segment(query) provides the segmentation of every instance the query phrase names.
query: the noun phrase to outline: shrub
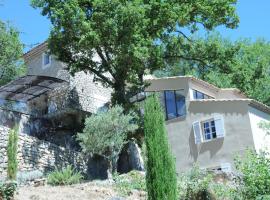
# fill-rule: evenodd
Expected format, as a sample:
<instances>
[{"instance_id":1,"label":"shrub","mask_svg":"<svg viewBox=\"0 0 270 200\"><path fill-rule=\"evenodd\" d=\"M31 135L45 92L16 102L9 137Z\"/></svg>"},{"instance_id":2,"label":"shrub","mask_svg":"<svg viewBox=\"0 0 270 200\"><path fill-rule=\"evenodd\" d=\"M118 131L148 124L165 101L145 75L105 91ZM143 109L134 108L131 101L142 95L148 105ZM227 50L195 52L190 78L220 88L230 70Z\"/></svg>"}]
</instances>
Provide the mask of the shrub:
<instances>
[{"instance_id":1,"label":"shrub","mask_svg":"<svg viewBox=\"0 0 270 200\"><path fill-rule=\"evenodd\" d=\"M3 200L9 200L13 199L14 194L16 190L17 186L16 182L12 181L14 182L0 183L0 199Z\"/></svg>"},{"instance_id":2,"label":"shrub","mask_svg":"<svg viewBox=\"0 0 270 200\"><path fill-rule=\"evenodd\" d=\"M126 196L130 194L133 190L137 190L144 191L146 190L145 176L140 172L136 171L132 171L126 174L120 175L114 172L113 179L115 182L117 191L122 195Z\"/></svg>"},{"instance_id":3,"label":"shrub","mask_svg":"<svg viewBox=\"0 0 270 200\"><path fill-rule=\"evenodd\" d=\"M115 171L116 167L116 163L120 152L124 144L127 137L127 133L135 131L137 129L137 125L132 122L136 116L135 113L129 112L131 113L125 114L123 112L123 108L119 106L115 106L110 109L106 112L99 112L97 115L93 115L86 119L85 123L85 127L82 133L78 133L77 137L84 152L89 153L101 155L108 159L111 165L111 171Z\"/></svg>"},{"instance_id":4,"label":"shrub","mask_svg":"<svg viewBox=\"0 0 270 200\"><path fill-rule=\"evenodd\" d=\"M209 186L212 180L212 175L205 170L201 170L197 165L194 165L192 169L188 172L184 174L180 175L178 183L178 188L180 195L180 199L190 200L205 199L211 199L211 196L209 190Z\"/></svg>"},{"instance_id":5,"label":"shrub","mask_svg":"<svg viewBox=\"0 0 270 200\"><path fill-rule=\"evenodd\" d=\"M18 134L18 125L16 128L12 129L10 129L9 134L7 150L8 163L7 174L9 179L12 180L16 180L17 172L18 165L17 158Z\"/></svg>"},{"instance_id":6,"label":"shrub","mask_svg":"<svg viewBox=\"0 0 270 200\"><path fill-rule=\"evenodd\" d=\"M144 112L144 125L146 148L147 160L146 187L147 185L148 199L151 200L177 200L177 182L175 164L174 159L170 150L166 132L165 130L164 117L163 112L158 99L156 95L152 95L147 98L145 103Z\"/></svg>"},{"instance_id":7,"label":"shrub","mask_svg":"<svg viewBox=\"0 0 270 200\"><path fill-rule=\"evenodd\" d=\"M241 173L241 179L237 179L238 190L237 193L242 195L243 199L254 199L259 198L264 195L270 195L270 161L269 157L266 153L262 153L258 154L255 152L251 150L247 150L244 156L241 156L241 158L238 156L235 160L236 169Z\"/></svg>"},{"instance_id":8,"label":"shrub","mask_svg":"<svg viewBox=\"0 0 270 200\"><path fill-rule=\"evenodd\" d=\"M48 184L55 185L69 185L73 184L80 183L83 177L80 172L76 172L71 166L67 166L66 168L59 170L58 169L48 175Z\"/></svg>"},{"instance_id":9,"label":"shrub","mask_svg":"<svg viewBox=\"0 0 270 200\"><path fill-rule=\"evenodd\" d=\"M43 177L43 173L41 171L37 170L32 170L34 171L19 172L17 175L17 180L19 184L24 184L30 181L32 181L39 178Z\"/></svg>"}]
</instances>

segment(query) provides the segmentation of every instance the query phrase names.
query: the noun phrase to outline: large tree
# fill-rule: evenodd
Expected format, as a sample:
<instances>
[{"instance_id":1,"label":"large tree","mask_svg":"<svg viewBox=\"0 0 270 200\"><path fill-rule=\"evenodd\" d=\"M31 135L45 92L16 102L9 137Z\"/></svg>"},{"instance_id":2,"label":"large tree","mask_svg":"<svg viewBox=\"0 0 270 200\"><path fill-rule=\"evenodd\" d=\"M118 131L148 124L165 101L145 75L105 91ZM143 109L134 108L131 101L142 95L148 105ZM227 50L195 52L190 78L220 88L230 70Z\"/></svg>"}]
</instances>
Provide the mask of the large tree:
<instances>
[{"instance_id":1,"label":"large tree","mask_svg":"<svg viewBox=\"0 0 270 200\"><path fill-rule=\"evenodd\" d=\"M10 81L16 77L21 75L23 74L25 69L22 61L23 47L22 43L20 41L19 37L19 33L16 29L1 21L0 22L0 86L5 84Z\"/></svg>"},{"instance_id":2,"label":"large tree","mask_svg":"<svg viewBox=\"0 0 270 200\"><path fill-rule=\"evenodd\" d=\"M67 63L69 69L73 72L84 70L93 73L96 80L114 89L112 100L113 104L121 104L126 108L130 107L129 97L143 88L147 85L143 80L143 75L158 69L162 68L167 65L166 60L174 58L188 59L188 60L197 58L185 57L184 51L188 51L191 47L192 43L186 43L188 39L183 31L195 32L200 28L210 30L219 25L224 25L230 28L235 28L238 23L238 18L235 13L235 8L236 0L167 0L163 1L147 0L135 0L131 1L121 0L32 0L32 6L42 9L42 14L48 16L51 21L53 26L49 40L49 47L52 53L56 55L60 60ZM178 50L180 51L171 51L171 49ZM96 55L98 59L93 59Z\"/></svg>"}]
</instances>

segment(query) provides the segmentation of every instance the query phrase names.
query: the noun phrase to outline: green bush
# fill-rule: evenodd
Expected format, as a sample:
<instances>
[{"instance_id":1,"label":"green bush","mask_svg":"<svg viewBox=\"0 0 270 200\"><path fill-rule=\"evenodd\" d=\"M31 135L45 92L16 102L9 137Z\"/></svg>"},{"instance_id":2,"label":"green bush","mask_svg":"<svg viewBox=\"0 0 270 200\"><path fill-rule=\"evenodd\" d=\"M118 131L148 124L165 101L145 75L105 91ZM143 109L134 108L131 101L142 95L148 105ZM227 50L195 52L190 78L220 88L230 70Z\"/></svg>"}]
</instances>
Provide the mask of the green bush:
<instances>
[{"instance_id":1,"label":"green bush","mask_svg":"<svg viewBox=\"0 0 270 200\"><path fill-rule=\"evenodd\" d=\"M269 157L266 153L262 153L258 154L251 150L247 150L249 151L246 151L245 155L240 157L238 156L235 161L236 169L240 172L241 176L241 178L237 180L237 184L238 186L237 191L238 195L242 195L243 199L255 199L260 197L264 195L270 195L270 161Z\"/></svg>"},{"instance_id":2,"label":"green bush","mask_svg":"<svg viewBox=\"0 0 270 200\"><path fill-rule=\"evenodd\" d=\"M69 185L73 184L80 183L83 177L80 172L76 172L71 166L67 166L67 167L60 170L58 170L58 169L48 175L48 179L47 180L48 184L53 185Z\"/></svg>"},{"instance_id":3,"label":"green bush","mask_svg":"<svg viewBox=\"0 0 270 200\"><path fill-rule=\"evenodd\" d=\"M13 181L13 182L0 183L0 199L3 200L9 200L13 199L13 197L17 187L17 183Z\"/></svg>"},{"instance_id":4,"label":"green bush","mask_svg":"<svg viewBox=\"0 0 270 200\"><path fill-rule=\"evenodd\" d=\"M132 112L125 114L123 108L119 106L115 106L110 109L106 112L100 112L96 115L93 115L86 119L85 123L85 127L82 133L78 133L77 138L84 152L89 153L101 155L108 159L111 165L111 171L116 171L116 163L120 152L122 148L126 141L127 135L130 132L134 132L138 128L136 124L132 123L136 115Z\"/></svg>"},{"instance_id":5,"label":"green bush","mask_svg":"<svg viewBox=\"0 0 270 200\"><path fill-rule=\"evenodd\" d=\"M122 195L126 196L130 194L133 190L137 190L144 191L146 190L145 176L140 172L136 171L132 171L126 174L120 175L114 172L113 179L115 182L117 191Z\"/></svg>"},{"instance_id":6,"label":"green bush","mask_svg":"<svg viewBox=\"0 0 270 200\"><path fill-rule=\"evenodd\" d=\"M144 112L144 125L146 148L147 162L146 166L147 171L146 176L146 183L148 195L149 200L177 200L177 180L176 175L175 162L170 149L165 128L164 119L164 115L157 96L153 95L147 98L145 103Z\"/></svg>"},{"instance_id":7,"label":"green bush","mask_svg":"<svg viewBox=\"0 0 270 200\"><path fill-rule=\"evenodd\" d=\"M205 170L201 170L197 165L194 165L192 169L188 172L179 176L178 185L178 190L180 195L180 199L187 200L188 200L211 199L211 195L209 191L209 186L213 179L213 176Z\"/></svg>"},{"instance_id":8,"label":"green bush","mask_svg":"<svg viewBox=\"0 0 270 200\"><path fill-rule=\"evenodd\" d=\"M10 129L9 134L7 150L8 163L7 174L9 179L12 180L16 180L18 164L17 159L17 155L18 137L18 125L16 128L12 129Z\"/></svg>"}]
</instances>

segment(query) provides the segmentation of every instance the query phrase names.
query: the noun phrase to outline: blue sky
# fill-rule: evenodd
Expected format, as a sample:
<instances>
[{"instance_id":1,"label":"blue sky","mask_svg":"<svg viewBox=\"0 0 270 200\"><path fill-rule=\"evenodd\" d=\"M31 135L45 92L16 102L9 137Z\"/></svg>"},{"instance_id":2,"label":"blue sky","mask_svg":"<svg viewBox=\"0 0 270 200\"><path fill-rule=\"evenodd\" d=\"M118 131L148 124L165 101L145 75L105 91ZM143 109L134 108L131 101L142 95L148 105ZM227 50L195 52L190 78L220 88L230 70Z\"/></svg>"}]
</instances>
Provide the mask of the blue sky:
<instances>
[{"instance_id":1,"label":"blue sky","mask_svg":"<svg viewBox=\"0 0 270 200\"><path fill-rule=\"evenodd\" d=\"M50 23L48 19L40 15L40 11L33 9L30 5L30 0L0 0L3 5L0 8L0 19L5 21L9 21L12 25L16 26L21 33L21 40L26 46L25 50L29 49L31 45L39 43L44 41L48 37L50 30ZM241 38L250 38L254 40L259 37L262 37L270 41L270 0L239 0L237 6L237 12L240 18L240 23L238 28L234 30L226 29L221 27L217 29L224 37L228 37L234 40Z\"/></svg>"}]
</instances>

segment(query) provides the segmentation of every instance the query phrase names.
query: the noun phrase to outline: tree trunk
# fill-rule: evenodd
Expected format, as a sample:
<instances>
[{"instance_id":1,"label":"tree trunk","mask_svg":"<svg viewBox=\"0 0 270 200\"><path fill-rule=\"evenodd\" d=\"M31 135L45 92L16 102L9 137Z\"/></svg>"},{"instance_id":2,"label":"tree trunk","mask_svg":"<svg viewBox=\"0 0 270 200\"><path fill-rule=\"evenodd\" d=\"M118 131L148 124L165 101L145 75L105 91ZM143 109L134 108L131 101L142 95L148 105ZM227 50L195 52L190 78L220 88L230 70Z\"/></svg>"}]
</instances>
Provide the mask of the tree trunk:
<instances>
[{"instance_id":1,"label":"tree trunk","mask_svg":"<svg viewBox=\"0 0 270 200\"><path fill-rule=\"evenodd\" d=\"M124 110L126 111L130 109L131 105L130 100L129 102L129 97L127 97L126 92L126 86L124 81L122 80L116 80L113 86L114 91L112 95L112 105L118 105L116 104L123 106Z\"/></svg>"}]
</instances>

